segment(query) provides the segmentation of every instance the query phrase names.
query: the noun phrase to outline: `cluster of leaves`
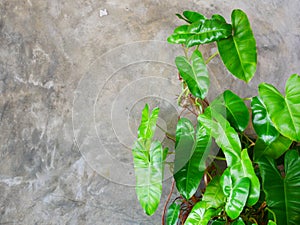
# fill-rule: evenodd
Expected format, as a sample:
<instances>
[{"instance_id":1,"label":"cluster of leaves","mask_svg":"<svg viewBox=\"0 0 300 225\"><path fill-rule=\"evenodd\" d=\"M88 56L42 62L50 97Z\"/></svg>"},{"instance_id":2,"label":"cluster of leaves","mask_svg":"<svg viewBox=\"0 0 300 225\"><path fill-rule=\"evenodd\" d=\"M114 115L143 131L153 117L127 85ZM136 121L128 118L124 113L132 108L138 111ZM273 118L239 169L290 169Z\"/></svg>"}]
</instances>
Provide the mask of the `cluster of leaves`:
<instances>
[{"instance_id":1,"label":"cluster of leaves","mask_svg":"<svg viewBox=\"0 0 300 225\"><path fill-rule=\"evenodd\" d=\"M230 25L221 15L214 15L209 19L196 12L186 11L177 16L188 23L178 27L168 39L169 43L180 44L184 47L185 56L178 56L175 61L183 84L183 94L179 96L179 103L183 95L192 100L197 118L196 128L188 118L180 118L177 124L175 142L175 155L173 175L180 196L169 206L165 220L168 225L183 224L187 225L226 224L297 224L300 220L300 159L297 145L300 141L300 77L296 74L290 76L286 83L285 97L271 84L261 83L258 88L258 96L251 98L251 110L246 107L245 100L229 90L224 91L209 104L206 98L210 84L210 80L207 68L207 64L214 55L205 61L199 49L199 45L216 42L221 59L228 70L236 77L246 82L250 81L256 71L257 57L256 42L246 14L241 10L233 10ZM147 104L142 112L142 119L138 131L138 138L133 149L133 154L136 179L136 193L142 207L147 215L151 215L156 211L160 201L165 160L169 149L164 149L159 141L153 141L159 109L155 108L151 113ZM226 161L226 168L212 173L212 166L207 163L213 141L221 149ZM205 177L208 183L200 197L195 197L201 181ZM251 122L258 137L248 137L245 131ZM182 213L186 204L191 206L187 216L183 220ZM278 171L283 160L283 171ZM252 111L252 121L248 112ZM189 57L189 50L193 51Z\"/></svg>"}]
</instances>

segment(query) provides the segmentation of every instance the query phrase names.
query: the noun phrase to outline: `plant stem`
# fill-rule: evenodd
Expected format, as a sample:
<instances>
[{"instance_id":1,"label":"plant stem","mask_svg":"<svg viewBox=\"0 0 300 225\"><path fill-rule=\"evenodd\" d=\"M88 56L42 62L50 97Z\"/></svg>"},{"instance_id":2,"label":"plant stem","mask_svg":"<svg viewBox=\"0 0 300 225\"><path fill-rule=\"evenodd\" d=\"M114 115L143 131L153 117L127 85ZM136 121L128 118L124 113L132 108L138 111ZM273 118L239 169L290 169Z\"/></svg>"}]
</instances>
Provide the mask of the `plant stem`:
<instances>
[{"instance_id":1,"label":"plant stem","mask_svg":"<svg viewBox=\"0 0 300 225\"><path fill-rule=\"evenodd\" d=\"M219 54L218 50L217 52L216 52L208 58L205 62L205 64L208 64L213 58Z\"/></svg>"},{"instance_id":2,"label":"plant stem","mask_svg":"<svg viewBox=\"0 0 300 225\"><path fill-rule=\"evenodd\" d=\"M172 185L168 196L164 206L164 209L162 217L162 225L165 225L165 215L167 210L167 206L169 202L174 188L175 181L174 178L172 181Z\"/></svg>"},{"instance_id":3,"label":"plant stem","mask_svg":"<svg viewBox=\"0 0 300 225\"><path fill-rule=\"evenodd\" d=\"M180 106L181 100L181 99L184 94L188 89L188 86L186 86L180 94L177 101L178 106Z\"/></svg>"},{"instance_id":4,"label":"plant stem","mask_svg":"<svg viewBox=\"0 0 300 225\"><path fill-rule=\"evenodd\" d=\"M160 126L157 124L156 125L160 130L164 132L167 137L168 138L174 141L176 141L176 139L173 135L169 133Z\"/></svg>"},{"instance_id":5,"label":"plant stem","mask_svg":"<svg viewBox=\"0 0 300 225\"><path fill-rule=\"evenodd\" d=\"M214 159L221 160L222 161L226 161L226 158L216 156L210 155L209 154L209 158Z\"/></svg>"},{"instance_id":6,"label":"plant stem","mask_svg":"<svg viewBox=\"0 0 300 225\"><path fill-rule=\"evenodd\" d=\"M266 210L268 210L271 214L272 212L273 218L275 223L277 224L276 220L276 216L275 212L270 209L267 207L266 206Z\"/></svg>"}]
</instances>

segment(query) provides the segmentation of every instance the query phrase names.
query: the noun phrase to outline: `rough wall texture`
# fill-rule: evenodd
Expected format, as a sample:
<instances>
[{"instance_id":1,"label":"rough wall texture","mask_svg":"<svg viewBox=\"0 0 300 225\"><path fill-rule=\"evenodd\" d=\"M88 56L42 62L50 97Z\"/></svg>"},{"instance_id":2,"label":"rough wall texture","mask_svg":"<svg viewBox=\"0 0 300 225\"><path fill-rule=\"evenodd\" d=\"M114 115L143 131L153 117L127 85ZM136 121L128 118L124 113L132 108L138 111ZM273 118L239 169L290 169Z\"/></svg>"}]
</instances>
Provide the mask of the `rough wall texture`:
<instances>
[{"instance_id":1,"label":"rough wall texture","mask_svg":"<svg viewBox=\"0 0 300 225\"><path fill-rule=\"evenodd\" d=\"M126 0L122 1L110 0L1 0L0 5L0 184L0 224L91 224L107 225L160 224L162 204L156 214L150 218L144 215L135 196L130 149L137 124L141 107L145 101L150 101L153 105L158 104L162 107L161 123L168 129L172 129L171 119L176 118L175 95L178 93L173 59L177 53L177 47L165 45L165 39L179 23L174 14L188 9L198 11L209 16L215 13L223 14L229 21L232 8L241 8L248 14L257 40L259 62L256 77L247 85L231 77L224 69L218 57L211 62L209 69L216 85L210 96L225 88L232 88L243 97L255 95L257 86L263 80L278 86L282 92L286 78L293 73L300 73L300 24L300 2L293 0L227 1L221 0L206 1L152 0ZM166 179L162 198L164 202L169 191L170 179ZM212 53L207 49L206 56Z\"/></svg>"}]
</instances>

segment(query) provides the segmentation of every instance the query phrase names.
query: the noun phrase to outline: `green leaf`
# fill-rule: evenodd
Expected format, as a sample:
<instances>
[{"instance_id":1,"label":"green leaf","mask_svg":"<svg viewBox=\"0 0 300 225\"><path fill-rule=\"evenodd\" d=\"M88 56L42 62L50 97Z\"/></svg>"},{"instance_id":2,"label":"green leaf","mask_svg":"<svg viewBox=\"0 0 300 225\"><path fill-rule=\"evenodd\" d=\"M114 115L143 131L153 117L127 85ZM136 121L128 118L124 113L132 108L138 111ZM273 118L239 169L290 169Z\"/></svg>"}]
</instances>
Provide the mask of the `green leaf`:
<instances>
[{"instance_id":1,"label":"green leaf","mask_svg":"<svg viewBox=\"0 0 300 225\"><path fill-rule=\"evenodd\" d=\"M174 178L176 182L176 186L181 195L187 200L191 198L197 190L204 173L206 167L205 162L206 156L209 151L211 143L211 138L207 133L204 127L199 126L197 130L196 139L195 136L195 132L192 124L189 120L185 118L181 118L178 122L176 132L176 140L174 170Z\"/></svg>"},{"instance_id":2,"label":"green leaf","mask_svg":"<svg viewBox=\"0 0 300 225\"><path fill-rule=\"evenodd\" d=\"M205 201L201 201L197 203L196 203L192 209L187 219L184 224L185 225L207 225L209 221L212 217L217 215L219 212L220 211L213 208L207 208L207 204Z\"/></svg>"},{"instance_id":3,"label":"green leaf","mask_svg":"<svg viewBox=\"0 0 300 225\"><path fill-rule=\"evenodd\" d=\"M287 80L286 85L286 94L285 98L273 85L263 83L259 85L259 94L265 105L272 121L276 128L282 135L287 137L295 141L300 141L300 78L298 74L294 74Z\"/></svg>"},{"instance_id":4,"label":"green leaf","mask_svg":"<svg viewBox=\"0 0 300 225\"><path fill-rule=\"evenodd\" d=\"M270 144L266 144L263 140L259 139L257 139L257 140L254 147L254 161L257 161L260 157L264 156L268 156L274 159L277 159L287 151L292 143L292 140L281 135Z\"/></svg>"},{"instance_id":5,"label":"green leaf","mask_svg":"<svg viewBox=\"0 0 300 225\"><path fill-rule=\"evenodd\" d=\"M232 223L232 225L245 225L245 224L242 218L239 217L239 218Z\"/></svg>"},{"instance_id":6,"label":"green leaf","mask_svg":"<svg viewBox=\"0 0 300 225\"><path fill-rule=\"evenodd\" d=\"M237 133L234 129L224 117L218 113L214 111L213 112L209 106L203 114L199 115L198 119L199 123L203 125L211 134L212 137L214 137L217 144L223 151L226 158L227 164L229 167L235 164L240 161L241 144Z\"/></svg>"},{"instance_id":7,"label":"green leaf","mask_svg":"<svg viewBox=\"0 0 300 225\"><path fill-rule=\"evenodd\" d=\"M241 161L234 165L230 168L230 172L233 184L234 185L238 183L239 183L239 181L245 177L248 177L250 181L250 186L249 195L247 200L247 204L248 206L252 206L258 202L260 194L260 183L256 175L251 161L248 155L247 149L244 149L241 154Z\"/></svg>"},{"instance_id":8,"label":"green leaf","mask_svg":"<svg viewBox=\"0 0 300 225\"><path fill-rule=\"evenodd\" d=\"M189 26L187 25L182 25L176 28L175 29L172 35L169 36L167 40L169 43L176 44L185 44L188 38L194 35L188 32Z\"/></svg>"},{"instance_id":9,"label":"green leaf","mask_svg":"<svg viewBox=\"0 0 300 225\"><path fill-rule=\"evenodd\" d=\"M253 127L257 134L259 138L263 140L266 144L270 144L272 142L279 136L279 132L277 130L274 126L267 112L266 108L264 104L259 97L254 97L251 102L252 114L252 119Z\"/></svg>"},{"instance_id":10,"label":"green leaf","mask_svg":"<svg viewBox=\"0 0 300 225\"><path fill-rule=\"evenodd\" d=\"M226 90L226 91L218 96L211 104L211 108L215 111L223 115L230 123L234 128L240 131L244 131L248 125L249 119L249 114L247 106L245 104L241 98L231 91L230 90Z\"/></svg>"},{"instance_id":11,"label":"green leaf","mask_svg":"<svg viewBox=\"0 0 300 225\"><path fill-rule=\"evenodd\" d=\"M191 58L191 62L189 62L187 58L183 56L176 57L176 58L175 62L181 76L187 84L190 91L194 96L203 99L206 97L210 83L208 72L204 61L201 53L199 50L195 50L192 55Z\"/></svg>"},{"instance_id":12,"label":"green leaf","mask_svg":"<svg viewBox=\"0 0 300 225\"><path fill-rule=\"evenodd\" d=\"M174 203L172 203L169 207L167 211L166 224L169 225L177 225L178 219L179 221L180 208L180 204Z\"/></svg>"},{"instance_id":13,"label":"green leaf","mask_svg":"<svg viewBox=\"0 0 300 225\"><path fill-rule=\"evenodd\" d=\"M219 176L215 176L210 182L206 188L204 195L202 199L202 200L207 202L207 207L215 208L219 208L219 207L224 205L225 203L225 196L223 192L222 187L220 184L220 178Z\"/></svg>"},{"instance_id":14,"label":"green leaf","mask_svg":"<svg viewBox=\"0 0 300 225\"><path fill-rule=\"evenodd\" d=\"M224 23L226 23L226 22L225 18L221 15L217 14L213 14L215 15L212 15L212 19L218 20Z\"/></svg>"},{"instance_id":15,"label":"green leaf","mask_svg":"<svg viewBox=\"0 0 300 225\"><path fill-rule=\"evenodd\" d=\"M277 168L276 163L274 160L267 157L260 158L258 162L263 183L263 189L266 195L266 201L268 206L276 215L276 220L277 224L284 225L298 225L300 220L300 203L299 199L300 195L300 158L298 152L294 150L289 150L285 155L284 162L285 176L281 175Z\"/></svg>"},{"instance_id":16,"label":"green leaf","mask_svg":"<svg viewBox=\"0 0 300 225\"><path fill-rule=\"evenodd\" d=\"M267 225L276 225L276 223L274 221L270 220L269 220Z\"/></svg>"},{"instance_id":17,"label":"green leaf","mask_svg":"<svg viewBox=\"0 0 300 225\"><path fill-rule=\"evenodd\" d=\"M225 207L225 211L227 214L231 219L235 219L239 216L243 209L246 203L248 197L250 185L250 181L248 177L241 178L234 186L230 187L230 194L227 200Z\"/></svg>"},{"instance_id":18,"label":"green leaf","mask_svg":"<svg viewBox=\"0 0 300 225\"><path fill-rule=\"evenodd\" d=\"M238 78L247 82L251 80L254 75L256 71L257 57L256 42L252 31L246 14L241 10L238 9L233 11L231 17L234 34L226 39L219 40L217 43L219 52L223 62L227 68L232 74Z\"/></svg>"},{"instance_id":19,"label":"green leaf","mask_svg":"<svg viewBox=\"0 0 300 225\"><path fill-rule=\"evenodd\" d=\"M205 20L206 18L205 16L197 12L191 11L184 11L183 14L184 17L191 23L201 20Z\"/></svg>"},{"instance_id":20,"label":"green leaf","mask_svg":"<svg viewBox=\"0 0 300 225\"><path fill-rule=\"evenodd\" d=\"M161 143L157 141L152 143L150 148L148 142L141 138L136 142L135 146L132 151L134 159L134 165L136 180L136 193L139 201L142 207L147 215L152 215L156 210L159 204L162 191L162 185L164 166L164 162L166 158L168 150L162 148Z\"/></svg>"},{"instance_id":21,"label":"green leaf","mask_svg":"<svg viewBox=\"0 0 300 225\"><path fill-rule=\"evenodd\" d=\"M229 24L223 22L218 19L212 19L208 20L207 18L201 26L196 33L187 40L186 45L188 48L197 45L208 43L222 39L227 38L231 35L232 31L232 26Z\"/></svg>"},{"instance_id":22,"label":"green leaf","mask_svg":"<svg viewBox=\"0 0 300 225\"><path fill-rule=\"evenodd\" d=\"M225 225L226 223L226 221L224 220L215 220L210 224L213 225Z\"/></svg>"},{"instance_id":23,"label":"green leaf","mask_svg":"<svg viewBox=\"0 0 300 225\"><path fill-rule=\"evenodd\" d=\"M159 112L159 108L157 108L157 107L153 109L151 115L149 112L149 108L148 104L146 104L142 112L142 116L140 125L138 129L138 138L148 139L152 139L152 138L154 135L155 130L156 126L156 122L158 117Z\"/></svg>"}]
</instances>

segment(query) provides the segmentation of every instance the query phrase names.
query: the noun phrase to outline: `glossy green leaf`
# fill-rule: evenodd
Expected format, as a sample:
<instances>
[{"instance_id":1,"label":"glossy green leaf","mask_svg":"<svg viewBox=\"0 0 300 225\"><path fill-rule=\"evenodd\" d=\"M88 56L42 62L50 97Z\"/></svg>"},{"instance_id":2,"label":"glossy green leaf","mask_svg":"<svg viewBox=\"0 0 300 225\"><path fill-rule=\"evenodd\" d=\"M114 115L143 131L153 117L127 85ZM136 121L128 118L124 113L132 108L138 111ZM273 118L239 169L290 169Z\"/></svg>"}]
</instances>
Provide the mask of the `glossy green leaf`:
<instances>
[{"instance_id":1,"label":"glossy green leaf","mask_svg":"<svg viewBox=\"0 0 300 225\"><path fill-rule=\"evenodd\" d=\"M245 224L242 218L239 217L239 218L232 223L232 225L245 225Z\"/></svg>"},{"instance_id":2,"label":"glossy green leaf","mask_svg":"<svg viewBox=\"0 0 300 225\"><path fill-rule=\"evenodd\" d=\"M266 144L270 144L272 142L279 136L279 132L277 130L274 126L267 112L266 108L264 104L259 97L254 97L251 102L252 114L252 119L253 127L255 131L259 138L263 140Z\"/></svg>"},{"instance_id":3,"label":"glossy green leaf","mask_svg":"<svg viewBox=\"0 0 300 225\"><path fill-rule=\"evenodd\" d=\"M188 38L194 35L188 32L189 26L187 25L182 25L176 28L175 29L172 35L169 36L167 40L169 43L178 44L185 44Z\"/></svg>"},{"instance_id":4,"label":"glossy green leaf","mask_svg":"<svg viewBox=\"0 0 300 225\"><path fill-rule=\"evenodd\" d=\"M184 11L183 14L184 17L191 23L201 20L205 20L206 18L205 16L197 12L191 11Z\"/></svg>"},{"instance_id":5,"label":"glossy green leaf","mask_svg":"<svg viewBox=\"0 0 300 225\"><path fill-rule=\"evenodd\" d=\"M248 177L250 181L250 186L249 195L247 200L247 204L248 206L252 206L258 202L260 194L260 183L256 175L251 161L248 155L247 149L244 149L241 153L241 161L234 165L230 168L230 172L233 184L234 185L238 183L239 183L239 181L245 177Z\"/></svg>"},{"instance_id":6,"label":"glossy green leaf","mask_svg":"<svg viewBox=\"0 0 300 225\"><path fill-rule=\"evenodd\" d=\"M162 191L162 185L164 166L164 162L166 158L168 150L162 148L161 143L157 141L152 143L149 147L148 141L141 138L136 142L136 144L132 151L133 156L134 160L134 165L136 180L136 193L139 201L142 207L147 215L152 215L156 210L159 204Z\"/></svg>"},{"instance_id":7,"label":"glossy green leaf","mask_svg":"<svg viewBox=\"0 0 300 225\"><path fill-rule=\"evenodd\" d=\"M218 19L212 19L208 20L207 18L201 26L196 33L187 40L186 45L187 47L191 47L197 45L208 43L222 39L227 38L232 34L232 26L229 24L223 22Z\"/></svg>"},{"instance_id":8,"label":"glossy green leaf","mask_svg":"<svg viewBox=\"0 0 300 225\"><path fill-rule=\"evenodd\" d=\"M230 172L230 168L228 166L224 171L220 179L220 184L222 188L223 192L226 197L229 197L231 192L232 186L232 181Z\"/></svg>"},{"instance_id":9,"label":"glossy green leaf","mask_svg":"<svg viewBox=\"0 0 300 225\"><path fill-rule=\"evenodd\" d=\"M248 177L245 177L241 179L233 186L231 188L230 194L227 200L225 207L225 211L230 218L234 219L238 218L244 207L246 203L248 197L250 185L250 181Z\"/></svg>"},{"instance_id":10,"label":"glossy green leaf","mask_svg":"<svg viewBox=\"0 0 300 225\"><path fill-rule=\"evenodd\" d=\"M201 53L199 50L195 50L192 55L191 58L190 63L187 58L183 56L176 57L176 58L175 62L181 76L187 84L190 91L194 96L203 99L206 97L210 83L208 72L204 61Z\"/></svg>"},{"instance_id":11,"label":"glossy green leaf","mask_svg":"<svg viewBox=\"0 0 300 225\"><path fill-rule=\"evenodd\" d=\"M178 122L176 132L176 140L174 170L174 178L176 182L176 186L179 192L184 198L189 199L193 196L197 189L199 185L206 167L205 162L206 156L209 151L211 143L211 138L207 133L205 128L200 126L197 129L196 137L192 122L185 118L181 118Z\"/></svg>"},{"instance_id":12,"label":"glossy green leaf","mask_svg":"<svg viewBox=\"0 0 300 225\"><path fill-rule=\"evenodd\" d=\"M215 176L210 182L206 188L205 192L203 196L202 200L207 202L207 207L215 208L219 208L221 206L225 204L225 196L223 192L222 187L220 184L220 178L219 176Z\"/></svg>"},{"instance_id":13,"label":"glossy green leaf","mask_svg":"<svg viewBox=\"0 0 300 225\"><path fill-rule=\"evenodd\" d=\"M211 104L211 108L215 111L221 114L230 122L231 126L240 131L244 131L248 125L249 119L249 114L248 109L244 102L241 98L231 91L230 90L226 90L215 99Z\"/></svg>"},{"instance_id":14,"label":"glossy green leaf","mask_svg":"<svg viewBox=\"0 0 300 225\"><path fill-rule=\"evenodd\" d=\"M220 114L214 111L213 112L209 106L203 114L199 115L198 119L199 123L203 125L211 134L212 137L214 137L217 144L223 151L226 158L227 164L229 167L235 164L240 161L241 145L237 132L231 127L229 122Z\"/></svg>"},{"instance_id":15,"label":"glossy green leaf","mask_svg":"<svg viewBox=\"0 0 300 225\"><path fill-rule=\"evenodd\" d=\"M207 204L205 201L201 201L197 203L196 203L192 209L186 221L185 221L184 225L207 225L209 221L212 217L217 215L219 212L220 211L213 208L209 208L208 209Z\"/></svg>"},{"instance_id":16,"label":"glossy green leaf","mask_svg":"<svg viewBox=\"0 0 300 225\"><path fill-rule=\"evenodd\" d=\"M178 204L174 202L175 203L172 203L169 207L167 211L166 224L169 225L177 225L178 219L179 221L180 208L180 204Z\"/></svg>"},{"instance_id":17,"label":"glossy green leaf","mask_svg":"<svg viewBox=\"0 0 300 225\"><path fill-rule=\"evenodd\" d=\"M270 144L266 144L263 140L259 139L257 139L257 140L254 147L254 160L257 161L260 157L264 156L268 156L274 159L277 159L287 151L292 143L292 140L281 135Z\"/></svg>"},{"instance_id":18,"label":"glossy green leaf","mask_svg":"<svg viewBox=\"0 0 300 225\"><path fill-rule=\"evenodd\" d=\"M217 14L213 14L215 15L212 15L212 19L218 20L224 23L226 23L226 22L225 18L221 15Z\"/></svg>"},{"instance_id":19,"label":"glossy green leaf","mask_svg":"<svg viewBox=\"0 0 300 225\"><path fill-rule=\"evenodd\" d=\"M157 107L152 110L152 113L149 112L149 108L148 104L146 104L142 112L142 116L140 125L138 129L138 138L148 139L152 139L152 138L154 135L155 130L156 126L156 122L158 117L159 112L159 108L157 108Z\"/></svg>"},{"instance_id":20,"label":"glossy green leaf","mask_svg":"<svg viewBox=\"0 0 300 225\"><path fill-rule=\"evenodd\" d=\"M213 221L212 221L211 225L225 225L226 223L226 221L224 220L215 220Z\"/></svg>"},{"instance_id":21,"label":"glossy green leaf","mask_svg":"<svg viewBox=\"0 0 300 225\"><path fill-rule=\"evenodd\" d=\"M252 78L256 72L257 56L256 42L252 31L246 14L241 10L237 9L232 12L231 18L234 34L228 38L220 40L217 42L220 55L224 63L227 68L233 75L242 80L249 82Z\"/></svg>"},{"instance_id":22,"label":"glossy green leaf","mask_svg":"<svg viewBox=\"0 0 300 225\"><path fill-rule=\"evenodd\" d=\"M263 183L263 189L266 195L266 201L269 208L276 214L276 218L277 224L284 225L298 225L300 220L300 203L299 199L300 195L300 158L298 152L294 150L291 150L285 153L284 164L285 176L281 175L277 168L276 163L274 160L267 157L261 157L259 160L259 165Z\"/></svg>"},{"instance_id":23,"label":"glossy green leaf","mask_svg":"<svg viewBox=\"0 0 300 225\"><path fill-rule=\"evenodd\" d=\"M295 141L300 141L300 78L298 74L294 74L287 80L286 85L286 95L285 97L273 86L269 84L263 83L259 85L259 94L266 107L272 121L276 128L282 135L287 137Z\"/></svg>"}]
</instances>

